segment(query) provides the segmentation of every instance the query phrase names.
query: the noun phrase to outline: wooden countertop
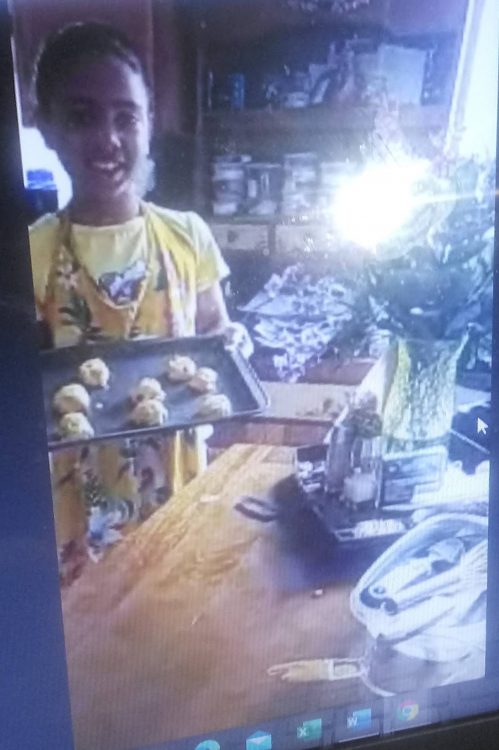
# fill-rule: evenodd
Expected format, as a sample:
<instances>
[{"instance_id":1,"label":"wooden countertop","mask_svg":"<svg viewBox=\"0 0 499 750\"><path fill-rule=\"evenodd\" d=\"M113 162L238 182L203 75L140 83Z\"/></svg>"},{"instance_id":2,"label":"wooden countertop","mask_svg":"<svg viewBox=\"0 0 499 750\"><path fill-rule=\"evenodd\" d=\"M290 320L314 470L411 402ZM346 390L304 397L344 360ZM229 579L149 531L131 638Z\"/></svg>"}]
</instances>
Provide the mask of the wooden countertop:
<instances>
[{"instance_id":1,"label":"wooden countertop","mask_svg":"<svg viewBox=\"0 0 499 750\"><path fill-rule=\"evenodd\" d=\"M292 449L237 444L220 456L204 473L173 498L137 531L121 542L102 563L88 566L81 579L63 593L63 610L76 747L80 750L131 748L238 725L248 725L279 717L368 699L368 690L358 681L289 684L266 673L275 664L304 658L360 656L365 648L365 632L350 614L349 595L358 571L346 580L337 578L345 567L333 558L329 540L320 534L313 517L302 518L290 499L288 520L264 523L248 518L233 508L244 493L267 498L275 486L291 474Z\"/></svg>"},{"instance_id":2,"label":"wooden countertop","mask_svg":"<svg viewBox=\"0 0 499 750\"><path fill-rule=\"evenodd\" d=\"M270 399L270 406L258 419L284 422L288 421L304 423L313 422L330 426L333 420L341 413L348 402L356 392L356 386L346 385L311 383L296 383L274 382L264 381L263 386Z\"/></svg>"}]
</instances>

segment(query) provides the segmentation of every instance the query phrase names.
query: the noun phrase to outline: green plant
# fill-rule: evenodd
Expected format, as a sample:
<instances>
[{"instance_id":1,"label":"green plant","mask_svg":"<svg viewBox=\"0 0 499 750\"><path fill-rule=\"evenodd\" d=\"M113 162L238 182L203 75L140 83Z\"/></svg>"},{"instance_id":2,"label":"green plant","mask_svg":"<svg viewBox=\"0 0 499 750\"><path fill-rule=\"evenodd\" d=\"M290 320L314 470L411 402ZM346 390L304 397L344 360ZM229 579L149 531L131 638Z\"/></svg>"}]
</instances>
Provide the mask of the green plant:
<instances>
[{"instance_id":1,"label":"green plant","mask_svg":"<svg viewBox=\"0 0 499 750\"><path fill-rule=\"evenodd\" d=\"M445 164L445 176L440 162L418 187L418 210L394 240L380 248L379 258L366 263L368 303L377 326L404 338L431 339L461 338L472 325L482 327L484 334L491 325L495 192L495 162L482 163L472 159L457 159Z\"/></svg>"}]
</instances>

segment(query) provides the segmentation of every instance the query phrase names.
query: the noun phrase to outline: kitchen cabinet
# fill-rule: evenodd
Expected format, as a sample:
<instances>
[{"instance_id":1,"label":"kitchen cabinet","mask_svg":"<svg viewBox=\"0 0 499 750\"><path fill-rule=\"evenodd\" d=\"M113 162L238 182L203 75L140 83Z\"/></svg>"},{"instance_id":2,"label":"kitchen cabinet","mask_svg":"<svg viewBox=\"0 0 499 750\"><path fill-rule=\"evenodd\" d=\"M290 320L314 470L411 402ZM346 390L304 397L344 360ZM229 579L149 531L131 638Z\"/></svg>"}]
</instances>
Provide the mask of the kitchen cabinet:
<instances>
[{"instance_id":1,"label":"kitchen cabinet","mask_svg":"<svg viewBox=\"0 0 499 750\"><path fill-rule=\"evenodd\" d=\"M463 28L468 4L468 0L436 0L417 2L410 0L390 0L388 16L390 30L396 34L422 34L435 32L439 33L448 32L454 33Z\"/></svg>"},{"instance_id":2,"label":"kitchen cabinet","mask_svg":"<svg viewBox=\"0 0 499 750\"><path fill-rule=\"evenodd\" d=\"M373 126L375 111L373 107L366 106L344 105L343 106L317 107L294 109L227 111L205 113L203 117L203 131L210 140L214 142L215 147L229 141L232 147L244 151L254 146L257 140L261 142L270 137L280 142L281 146L297 144L302 148L310 148L312 137L315 147L320 146L322 141L331 148L331 132L337 139L342 132L353 134L367 134ZM446 118L445 109L440 106L426 106L402 105L400 109L400 117L402 128L407 132L434 129L445 125Z\"/></svg>"},{"instance_id":3,"label":"kitchen cabinet","mask_svg":"<svg viewBox=\"0 0 499 750\"><path fill-rule=\"evenodd\" d=\"M435 3L406 0L374 0L350 13L341 15L322 10L314 14L291 9L281 0L215 0L209 3L191 2L187 16L196 46L197 64L197 118L195 131L198 144L196 206L207 216L212 210L210 168L212 157L228 154L249 154L255 162L281 163L285 154L314 151L322 161L361 161L364 146L374 126L375 108L358 100L348 89L348 81L335 100L307 106L288 106L274 100L269 105L258 86L278 69L303 71L325 62L331 42L341 45L348 41L372 50L384 43L427 53L420 101L401 105L399 122L404 136L413 149L425 153L433 148L434 135L447 129L451 110L453 90L461 46L468 0L439 0ZM244 76L246 101L235 106L226 90L220 94L220 88L230 86L229 77L235 74ZM269 231L270 247L285 249L299 240L300 231L293 228L288 231ZM281 216L269 217L269 225L279 224ZM351 80L358 74L351 68ZM213 231L221 221L215 218Z\"/></svg>"},{"instance_id":4,"label":"kitchen cabinet","mask_svg":"<svg viewBox=\"0 0 499 750\"><path fill-rule=\"evenodd\" d=\"M335 25L346 20L350 25L357 28L368 25L386 29L395 34L413 34L448 31L455 32L461 27L469 0L423 0L419 3L412 0L370 0L369 4L361 6L346 16L332 13L326 10L313 14L309 14L286 7L286 3L279 0L233 0L220 0L208 4L202 0L198 0L192 5L195 7L196 29L198 36L214 44L227 42L227 29L230 29L231 38L240 43L274 33L284 28L288 32L316 25Z\"/></svg>"},{"instance_id":5,"label":"kitchen cabinet","mask_svg":"<svg viewBox=\"0 0 499 750\"><path fill-rule=\"evenodd\" d=\"M271 239L269 230L267 224L233 223L213 223L212 228L214 236L219 246L226 252L233 252L235 251L260 253L267 256L270 252Z\"/></svg>"}]
</instances>

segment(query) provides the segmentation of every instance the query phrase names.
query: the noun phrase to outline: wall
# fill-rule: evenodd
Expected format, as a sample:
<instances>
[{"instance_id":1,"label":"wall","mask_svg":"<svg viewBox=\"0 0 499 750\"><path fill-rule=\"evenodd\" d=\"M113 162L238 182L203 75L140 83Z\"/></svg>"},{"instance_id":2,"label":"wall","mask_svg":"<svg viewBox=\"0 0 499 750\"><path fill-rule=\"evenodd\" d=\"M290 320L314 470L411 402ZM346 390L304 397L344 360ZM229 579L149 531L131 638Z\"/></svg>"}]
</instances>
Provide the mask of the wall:
<instances>
[{"instance_id":1,"label":"wall","mask_svg":"<svg viewBox=\"0 0 499 750\"><path fill-rule=\"evenodd\" d=\"M58 190L58 200L60 209L68 203L72 195L71 182L54 151L47 148L39 131L35 128L20 127L20 139L23 169L25 180L27 171L33 169L48 169L53 173L55 182Z\"/></svg>"},{"instance_id":2,"label":"wall","mask_svg":"<svg viewBox=\"0 0 499 750\"><path fill-rule=\"evenodd\" d=\"M453 118L455 126L465 128L461 146L462 152L467 155L493 156L496 148L497 126L499 29L499 3L495 0L470 0L470 4L461 62L461 67L456 88Z\"/></svg>"}]
</instances>

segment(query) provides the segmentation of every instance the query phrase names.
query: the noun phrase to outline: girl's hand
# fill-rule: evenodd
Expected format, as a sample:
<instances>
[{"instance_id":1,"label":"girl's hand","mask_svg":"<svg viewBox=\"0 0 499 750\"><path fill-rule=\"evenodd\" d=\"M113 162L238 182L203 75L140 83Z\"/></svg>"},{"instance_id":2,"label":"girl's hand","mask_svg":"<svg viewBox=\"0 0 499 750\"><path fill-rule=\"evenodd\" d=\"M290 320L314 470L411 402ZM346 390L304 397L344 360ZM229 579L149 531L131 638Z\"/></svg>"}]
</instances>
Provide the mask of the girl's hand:
<instances>
[{"instance_id":1,"label":"girl's hand","mask_svg":"<svg viewBox=\"0 0 499 750\"><path fill-rule=\"evenodd\" d=\"M223 332L228 347L238 349L247 360L254 353L254 347L246 327L239 323L230 321L226 326Z\"/></svg>"},{"instance_id":2,"label":"girl's hand","mask_svg":"<svg viewBox=\"0 0 499 750\"><path fill-rule=\"evenodd\" d=\"M246 358L250 357L254 350L253 344L247 330L242 324L230 321L220 285L218 282L207 289L199 293L197 297L196 328L197 333L203 335L211 335L220 334L224 335L228 346L238 349Z\"/></svg>"}]
</instances>

